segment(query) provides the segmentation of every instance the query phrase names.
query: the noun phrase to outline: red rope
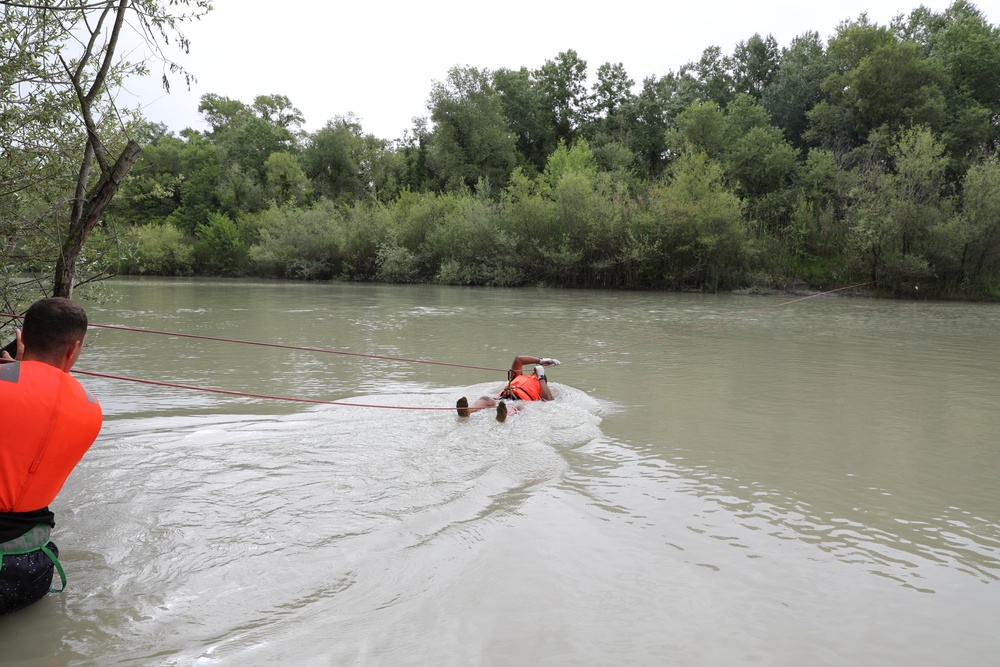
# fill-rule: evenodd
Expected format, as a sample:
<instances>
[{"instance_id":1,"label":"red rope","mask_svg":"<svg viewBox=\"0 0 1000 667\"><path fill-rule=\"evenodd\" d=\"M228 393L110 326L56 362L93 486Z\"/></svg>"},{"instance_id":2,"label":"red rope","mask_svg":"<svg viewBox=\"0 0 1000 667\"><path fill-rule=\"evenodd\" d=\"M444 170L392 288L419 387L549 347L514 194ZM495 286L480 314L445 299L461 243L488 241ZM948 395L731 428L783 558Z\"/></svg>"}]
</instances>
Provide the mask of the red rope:
<instances>
[{"instance_id":1,"label":"red rope","mask_svg":"<svg viewBox=\"0 0 1000 667\"><path fill-rule=\"evenodd\" d=\"M385 360L471 369L501 372L506 372L506 369L493 368L427 360L386 356L362 353L355 353L314 347L300 346L225 338L174 332L170 332L116 325L98 324L90 323L88 327L163 335L175 337L188 338L266 347L322 353ZM15 319L23 319L23 316L4 313L0 313L0 316Z\"/></svg>"},{"instance_id":2,"label":"red rope","mask_svg":"<svg viewBox=\"0 0 1000 667\"><path fill-rule=\"evenodd\" d=\"M114 325L90 324L91 327L137 332L231 343L331 354L412 363L445 366L488 371L505 372L506 369L491 368L453 363L361 353L355 353L321 348L242 340L191 334L160 331L155 330Z\"/></svg>"},{"instance_id":3,"label":"red rope","mask_svg":"<svg viewBox=\"0 0 1000 667\"><path fill-rule=\"evenodd\" d=\"M447 410L455 410L455 407L430 407L383 405L313 399L251 393L167 382L150 380L82 370L72 369L72 373L110 379L128 381L159 386L254 398L329 405L393 409L426 410L434 411Z\"/></svg>"},{"instance_id":4,"label":"red rope","mask_svg":"<svg viewBox=\"0 0 1000 667\"><path fill-rule=\"evenodd\" d=\"M436 411L454 410L454 407L428 407L381 405L268 395L142 379L74 369L72 372L84 375L182 389L254 398L342 406ZM233 343L378 359L501 372L508 370L502 369L397 357L339 351L319 348L295 346L161 331L113 325L90 324L92 327ZM663 334L580 357L563 363L563 365L606 354L673 336L721 324L761 312L813 298L860 287L870 284L866 282L793 299L788 301L745 312L705 324ZM4 317L23 320L22 316L0 313Z\"/></svg>"},{"instance_id":5,"label":"red rope","mask_svg":"<svg viewBox=\"0 0 1000 667\"><path fill-rule=\"evenodd\" d=\"M506 369L502 369L442 362L341 351L327 349L206 336L113 325L89 324L90 327L181 337L267 347L324 353L366 358L445 366L507 373ZM158 381L73 369L72 373L174 388L255 398L343 406L381 408L419 410L454 410L454 407L428 407L379 405L268 395ZM1 313L0 316L15 319L23 319L23 316Z\"/></svg>"},{"instance_id":6,"label":"red rope","mask_svg":"<svg viewBox=\"0 0 1000 667\"><path fill-rule=\"evenodd\" d=\"M476 366L444 362L361 353L357 353L305 346L297 346L263 342L172 332L122 326L118 325L95 324L91 323L88 327L136 332L223 342L312 352L404 362L500 372L506 372L506 369ZM12 319L23 319L23 316L4 313L0 313L0 316Z\"/></svg>"}]
</instances>

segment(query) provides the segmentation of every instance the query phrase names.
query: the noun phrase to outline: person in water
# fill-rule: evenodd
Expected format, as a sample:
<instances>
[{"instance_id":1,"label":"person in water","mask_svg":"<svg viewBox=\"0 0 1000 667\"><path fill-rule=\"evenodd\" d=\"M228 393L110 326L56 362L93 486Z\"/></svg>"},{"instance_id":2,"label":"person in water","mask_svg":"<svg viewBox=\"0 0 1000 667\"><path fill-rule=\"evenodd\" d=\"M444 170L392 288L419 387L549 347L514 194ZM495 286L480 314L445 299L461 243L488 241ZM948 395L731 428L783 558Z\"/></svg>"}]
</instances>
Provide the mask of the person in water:
<instances>
[{"instance_id":1,"label":"person in water","mask_svg":"<svg viewBox=\"0 0 1000 667\"><path fill-rule=\"evenodd\" d=\"M83 308L66 298L50 297L35 302L26 312L22 330L16 332L16 358L3 351L0 367L0 401L6 415L0 442L0 614L16 611L36 602L49 592L55 570L59 573L63 588L51 590L55 592L65 589L65 575L58 559L58 548L48 539L56 521L49 507L71 472L95 440L102 426L102 413L99 403L69 373L80 354L88 326L87 316Z\"/></svg>"},{"instance_id":2,"label":"person in water","mask_svg":"<svg viewBox=\"0 0 1000 667\"><path fill-rule=\"evenodd\" d=\"M559 365L560 361L550 358L542 358L526 355L515 356L508 374L508 384L496 397L482 396L470 404L465 396L457 400L456 409L459 417L466 417L479 410L496 407L496 421L504 422L508 413L507 400L540 401L554 400L548 384L548 379L545 373L545 367ZM527 375L522 373L524 364L534 364L533 374ZM515 414L516 409L511 408Z\"/></svg>"}]
</instances>

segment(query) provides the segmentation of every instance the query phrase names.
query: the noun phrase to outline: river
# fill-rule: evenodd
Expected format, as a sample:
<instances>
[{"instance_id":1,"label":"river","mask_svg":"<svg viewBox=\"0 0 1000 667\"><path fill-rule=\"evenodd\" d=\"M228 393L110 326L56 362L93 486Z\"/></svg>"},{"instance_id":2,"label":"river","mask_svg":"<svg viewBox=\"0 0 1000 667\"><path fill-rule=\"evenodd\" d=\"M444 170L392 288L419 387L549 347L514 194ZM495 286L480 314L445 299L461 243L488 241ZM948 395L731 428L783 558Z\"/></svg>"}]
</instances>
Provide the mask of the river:
<instances>
[{"instance_id":1,"label":"river","mask_svg":"<svg viewBox=\"0 0 1000 667\"><path fill-rule=\"evenodd\" d=\"M0 621L0 656L12 666L435 665L921 666L998 664L1000 645L1000 306L826 296L792 302L793 297L205 280L117 279L117 302L86 305L92 323L325 350L296 350L102 328L92 329L76 369L174 384L353 405L290 402L79 375L106 412L103 431L52 506L69 588ZM503 382L503 370L518 353L556 357L565 363L549 370L555 401L528 405L501 425L486 411L461 420L448 408L460 397L493 393Z\"/></svg>"}]
</instances>

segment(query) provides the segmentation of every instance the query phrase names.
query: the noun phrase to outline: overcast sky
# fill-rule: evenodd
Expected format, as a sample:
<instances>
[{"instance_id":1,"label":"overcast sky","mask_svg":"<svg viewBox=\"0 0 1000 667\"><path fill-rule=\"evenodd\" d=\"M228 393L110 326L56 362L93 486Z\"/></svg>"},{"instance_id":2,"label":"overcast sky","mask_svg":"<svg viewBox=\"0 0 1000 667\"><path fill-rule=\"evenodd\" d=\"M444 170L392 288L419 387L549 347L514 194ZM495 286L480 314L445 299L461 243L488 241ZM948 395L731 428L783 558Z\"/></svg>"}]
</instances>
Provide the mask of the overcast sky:
<instances>
[{"instance_id":1,"label":"overcast sky","mask_svg":"<svg viewBox=\"0 0 1000 667\"><path fill-rule=\"evenodd\" d=\"M139 97L145 116L177 132L185 128L207 129L196 109L201 95L214 93L250 103L258 94L285 94L306 118L306 130L314 131L336 116L354 112L366 132L388 139L399 138L415 116L427 116L426 103L433 80L444 80L450 67L465 65L493 70L504 67L536 69L562 52L573 48L586 63L592 78L600 64L621 62L637 85L647 76L661 76L699 58L704 49L715 44L729 55L735 45L757 33L773 36L782 48L799 35L814 30L827 40L841 21L856 18L866 10L870 19L882 25L922 4L938 12L946 8L951 0L912 0L844 0L823 2L814 0L705 0L680 3L651 0L512 0L490 3L455 0L331 2L327 0L214 0L215 9L200 21L182 28L192 42L190 54L176 57L198 80L189 92L176 76L169 96L159 87L159 69L149 81L130 83L129 89ZM996 25L1000 7L994 0L974 3Z\"/></svg>"}]
</instances>

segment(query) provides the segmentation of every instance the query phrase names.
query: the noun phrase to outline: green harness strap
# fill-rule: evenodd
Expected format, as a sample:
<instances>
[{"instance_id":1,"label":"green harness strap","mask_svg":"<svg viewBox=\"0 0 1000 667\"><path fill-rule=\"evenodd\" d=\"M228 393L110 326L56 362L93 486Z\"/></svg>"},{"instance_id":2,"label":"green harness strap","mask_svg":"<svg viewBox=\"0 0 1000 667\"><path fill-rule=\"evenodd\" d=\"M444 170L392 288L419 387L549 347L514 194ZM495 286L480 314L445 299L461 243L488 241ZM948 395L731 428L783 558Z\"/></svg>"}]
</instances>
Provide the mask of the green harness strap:
<instances>
[{"instance_id":1,"label":"green harness strap","mask_svg":"<svg viewBox=\"0 0 1000 667\"><path fill-rule=\"evenodd\" d=\"M67 583L67 578L63 567L58 559L46 545L39 548L52 562L59 575L61 582L61 587L57 589L53 588L50 588L49 592L54 593L62 592L65 588Z\"/></svg>"},{"instance_id":2,"label":"green harness strap","mask_svg":"<svg viewBox=\"0 0 1000 667\"><path fill-rule=\"evenodd\" d=\"M61 585L60 589L50 588L49 592L58 593L65 589L67 582L65 571L55 554L46 546L49 541L51 528L43 524L39 524L23 535L7 542L0 544L0 570L2 570L2 557L8 555L20 555L38 551L43 552L53 564L61 579Z\"/></svg>"}]
</instances>

